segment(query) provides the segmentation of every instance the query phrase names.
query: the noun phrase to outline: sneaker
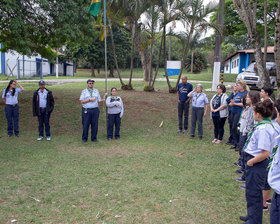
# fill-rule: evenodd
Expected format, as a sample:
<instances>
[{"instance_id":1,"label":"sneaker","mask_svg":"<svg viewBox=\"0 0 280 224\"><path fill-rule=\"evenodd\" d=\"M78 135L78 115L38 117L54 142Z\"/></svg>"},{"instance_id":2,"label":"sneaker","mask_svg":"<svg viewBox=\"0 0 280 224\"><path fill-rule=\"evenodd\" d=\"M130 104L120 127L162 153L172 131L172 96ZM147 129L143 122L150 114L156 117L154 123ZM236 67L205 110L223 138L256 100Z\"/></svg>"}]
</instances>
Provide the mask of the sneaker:
<instances>
[{"instance_id":1,"label":"sneaker","mask_svg":"<svg viewBox=\"0 0 280 224\"><path fill-rule=\"evenodd\" d=\"M8 135L9 138L13 136L12 135Z\"/></svg>"},{"instance_id":2,"label":"sneaker","mask_svg":"<svg viewBox=\"0 0 280 224\"><path fill-rule=\"evenodd\" d=\"M190 135L190 138L194 139L192 138L196 137L194 135Z\"/></svg>"},{"instance_id":3,"label":"sneaker","mask_svg":"<svg viewBox=\"0 0 280 224\"><path fill-rule=\"evenodd\" d=\"M235 162L233 165L237 167L241 167L241 165L240 164Z\"/></svg>"},{"instance_id":4,"label":"sneaker","mask_svg":"<svg viewBox=\"0 0 280 224\"><path fill-rule=\"evenodd\" d=\"M48 142L49 141L51 140L51 136L49 136L46 138Z\"/></svg>"},{"instance_id":5,"label":"sneaker","mask_svg":"<svg viewBox=\"0 0 280 224\"><path fill-rule=\"evenodd\" d=\"M271 204L272 200L270 199L269 198L266 202L267 204Z\"/></svg>"},{"instance_id":6,"label":"sneaker","mask_svg":"<svg viewBox=\"0 0 280 224\"><path fill-rule=\"evenodd\" d=\"M248 216L240 216L240 220L245 222L248 221Z\"/></svg>"},{"instance_id":7,"label":"sneaker","mask_svg":"<svg viewBox=\"0 0 280 224\"><path fill-rule=\"evenodd\" d=\"M112 141L112 138L107 138L108 141Z\"/></svg>"},{"instance_id":8,"label":"sneaker","mask_svg":"<svg viewBox=\"0 0 280 224\"><path fill-rule=\"evenodd\" d=\"M181 133L182 131L183 130L179 129L178 128L177 133Z\"/></svg>"},{"instance_id":9,"label":"sneaker","mask_svg":"<svg viewBox=\"0 0 280 224\"><path fill-rule=\"evenodd\" d=\"M243 174L245 172L240 169L239 169L235 171L237 174Z\"/></svg>"},{"instance_id":10,"label":"sneaker","mask_svg":"<svg viewBox=\"0 0 280 224\"><path fill-rule=\"evenodd\" d=\"M268 211L268 206L263 206L263 211Z\"/></svg>"},{"instance_id":11,"label":"sneaker","mask_svg":"<svg viewBox=\"0 0 280 224\"><path fill-rule=\"evenodd\" d=\"M215 143L218 139L215 139L211 141L213 142L211 143Z\"/></svg>"},{"instance_id":12,"label":"sneaker","mask_svg":"<svg viewBox=\"0 0 280 224\"><path fill-rule=\"evenodd\" d=\"M37 141L41 141L43 138L44 137L40 136L37 138Z\"/></svg>"},{"instance_id":13,"label":"sneaker","mask_svg":"<svg viewBox=\"0 0 280 224\"><path fill-rule=\"evenodd\" d=\"M182 133L185 134L187 131L185 128Z\"/></svg>"},{"instance_id":14,"label":"sneaker","mask_svg":"<svg viewBox=\"0 0 280 224\"><path fill-rule=\"evenodd\" d=\"M15 134L16 137L19 137L19 134Z\"/></svg>"},{"instance_id":15,"label":"sneaker","mask_svg":"<svg viewBox=\"0 0 280 224\"><path fill-rule=\"evenodd\" d=\"M119 137L115 137L115 140L119 140L121 138Z\"/></svg>"},{"instance_id":16,"label":"sneaker","mask_svg":"<svg viewBox=\"0 0 280 224\"><path fill-rule=\"evenodd\" d=\"M234 179L238 182L242 182L245 183L245 180L242 178L241 177Z\"/></svg>"},{"instance_id":17,"label":"sneaker","mask_svg":"<svg viewBox=\"0 0 280 224\"><path fill-rule=\"evenodd\" d=\"M246 184L244 184L239 187L239 188L245 190L246 188Z\"/></svg>"}]
</instances>

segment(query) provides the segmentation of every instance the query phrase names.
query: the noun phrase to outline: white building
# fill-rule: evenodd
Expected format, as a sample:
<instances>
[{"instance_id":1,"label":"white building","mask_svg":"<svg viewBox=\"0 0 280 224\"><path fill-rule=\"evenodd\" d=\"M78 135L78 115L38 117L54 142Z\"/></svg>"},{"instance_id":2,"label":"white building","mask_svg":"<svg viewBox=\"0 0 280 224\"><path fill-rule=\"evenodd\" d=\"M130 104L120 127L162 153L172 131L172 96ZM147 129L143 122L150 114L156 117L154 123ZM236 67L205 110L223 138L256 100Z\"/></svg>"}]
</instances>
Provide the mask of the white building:
<instances>
[{"instance_id":1,"label":"white building","mask_svg":"<svg viewBox=\"0 0 280 224\"><path fill-rule=\"evenodd\" d=\"M42 58L40 55L30 57L22 55L15 51L11 51L7 52L1 52L0 59L0 73L8 76L12 76L17 77L17 79L36 76L42 77L44 76L55 75L55 64L52 63L47 59ZM60 76L74 76L74 66L72 62L68 62L64 63L58 63L58 72ZM0 48L2 48L2 44L0 44Z\"/></svg>"}]
</instances>

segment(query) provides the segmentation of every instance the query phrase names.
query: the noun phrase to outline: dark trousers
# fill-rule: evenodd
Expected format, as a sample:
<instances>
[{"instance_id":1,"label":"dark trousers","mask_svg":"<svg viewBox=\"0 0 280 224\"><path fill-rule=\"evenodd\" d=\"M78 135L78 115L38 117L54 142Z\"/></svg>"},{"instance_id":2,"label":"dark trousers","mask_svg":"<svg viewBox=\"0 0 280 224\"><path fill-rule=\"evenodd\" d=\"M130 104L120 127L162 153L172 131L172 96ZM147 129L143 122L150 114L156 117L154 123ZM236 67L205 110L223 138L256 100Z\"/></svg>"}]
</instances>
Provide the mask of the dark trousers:
<instances>
[{"instance_id":1,"label":"dark trousers","mask_svg":"<svg viewBox=\"0 0 280 224\"><path fill-rule=\"evenodd\" d=\"M179 129L182 130L183 124L183 114L184 116L184 129L187 130L188 128L188 123L189 107L189 102L185 103L187 102L178 102L178 115L179 125Z\"/></svg>"},{"instance_id":2,"label":"dark trousers","mask_svg":"<svg viewBox=\"0 0 280 224\"><path fill-rule=\"evenodd\" d=\"M229 112L228 119L229 126L230 134L228 141L229 143L233 143L233 139L232 128L232 121L233 117L232 119L233 114L230 110Z\"/></svg>"},{"instance_id":3,"label":"dark trousers","mask_svg":"<svg viewBox=\"0 0 280 224\"><path fill-rule=\"evenodd\" d=\"M115 125L115 138L119 138L120 136L119 132L120 132L121 121L120 114L120 113L118 114L108 114L108 118L107 133L107 138L111 138L112 140L113 136L113 131Z\"/></svg>"},{"instance_id":4,"label":"dark trousers","mask_svg":"<svg viewBox=\"0 0 280 224\"><path fill-rule=\"evenodd\" d=\"M264 188L265 181L266 175L266 169L268 165L268 159L266 159L262 161L253 165L254 166L246 166L246 191L247 211L248 221L245 223L250 224L262 224L263 208L263 196L262 191ZM249 160L254 157L248 154L245 154L247 162Z\"/></svg>"},{"instance_id":5,"label":"dark trousers","mask_svg":"<svg viewBox=\"0 0 280 224\"><path fill-rule=\"evenodd\" d=\"M40 108L40 115L38 116L39 128L38 126L39 132L39 136L44 136L44 125L45 127L45 132L47 137L50 137L51 136L50 131L49 118L50 120L50 114L46 112L46 108Z\"/></svg>"},{"instance_id":6,"label":"dark trousers","mask_svg":"<svg viewBox=\"0 0 280 224\"><path fill-rule=\"evenodd\" d=\"M270 224L279 224L280 222L280 195L276 193L274 193L272 200L270 211Z\"/></svg>"},{"instance_id":7,"label":"dark trousers","mask_svg":"<svg viewBox=\"0 0 280 224\"><path fill-rule=\"evenodd\" d=\"M195 134L196 124L197 122L198 126L198 136L201 137L203 136L203 122L204 108L196 107L192 107L191 118L191 127L190 134L193 135Z\"/></svg>"},{"instance_id":8,"label":"dark trousers","mask_svg":"<svg viewBox=\"0 0 280 224\"><path fill-rule=\"evenodd\" d=\"M215 138L220 140L222 141L224 133L224 126L227 118L225 117L226 118L222 118L219 116L212 116L212 118L214 126L214 136Z\"/></svg>"},{"instance_id":9,"label":"dark trousers","mask_svg":"<svg viewBox=\"0 0 280 224\"><path fill-rule=\"evenodd\" d=\"M15 135L18 135L19 133L19 124L18 126L19 118L19 106L17 105L14 107L13 107L6 105L5 108L5 113L7 121L7 129L8 135L12 135L14 130Z\"/></svg>"},{"instance_id":10,"label":"dark trousers","mask_svg":"<svg viewBox=\"0 0 280 224\"><path fill-rule=\"evenodd\" d=\"M239 150L239 154L240 156L238 162L241 166L241 170L243 170L244 172L245 168L245 160L244 155L245 151L244 153L243 148L247 139L247 135L242 135L242 133L240 133L239 142L239 147L238 145Z\"/></svg>"},{"instance_id":11,"label":"dark trousers","mask_svg":"<svg viewBox=\"0 0 280 224\"><path fill-rule=\"evenodd\" d=\"M237 128L238 126L239 121L241 114L237 113L232 113L232 128L233 144L237 147L238 147L239 139L239 132Z\"/></svg>"},{"instance_id":12,"label":"dark trousers","mask_svg":"<svg viewBox=\"0 0 280 224\"><path fill-rule=\"evenodd\" d=\"M91 124L91 139L92 141L97 140L98 125L99 113L99 109L97 108L87 108L89 109L82 108L82 118L83 132L82 139L83 141L87 141L88 139L88 135L89 127Z\"/></svg>"}]
</instances>

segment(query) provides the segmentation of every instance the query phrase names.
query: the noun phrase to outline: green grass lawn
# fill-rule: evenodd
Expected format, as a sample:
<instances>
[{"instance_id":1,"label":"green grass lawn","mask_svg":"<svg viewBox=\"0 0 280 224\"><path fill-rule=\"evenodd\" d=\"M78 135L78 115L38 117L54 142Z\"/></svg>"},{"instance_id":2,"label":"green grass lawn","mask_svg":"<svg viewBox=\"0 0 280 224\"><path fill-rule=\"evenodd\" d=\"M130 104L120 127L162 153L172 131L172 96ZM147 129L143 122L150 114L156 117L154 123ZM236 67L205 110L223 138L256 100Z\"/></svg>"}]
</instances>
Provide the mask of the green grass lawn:
<instances>
[{"instance_id":1,"label":"green grass lawn","mask_svg":"<svg viewBox=\"0 0 280 224\"><path fill-rule=\"evenodd\" d=\"M98 143L81 143L81 106L78 99L85 83L68 84L48 86L53 92L56 104L51 119L52 142L37 142L37 119L32 117L31 99L37 84L24 84L26 91L20 95L20 137L6 137L6 121L4 117L4 104L0 104L0 132L2 136L0 140L0 217L1 223L10 223L14 218L20 223L154 223L188 223L192 224L213 223L239 223L239 215L246 215L245 192L239 189L233 164L238 158L237 153L231 150L225 144L213 145L213 125L208 115L204 121L204 137L202 141L189 138L189 134L177 134L177 106L176 95L167 93L165 82L157 84L157 91L152 93L142 92L142 85L134 91L119 91L119 95L123 98L125 110L121 130L121 141L106 141L105 108L102 104L99 122ZM104 83L98 81L95 87L104 95ZM269 224L269 212L264 215L264 223ZM110 82L108 87L119 86L118 82ZM228 139L228 126L224 137ZM0 84L1 91L6 85ZM162 128L158 126L164 121Z\"/></svg>"},{"instance_id":2,"label":"green grass lawn","mask_svg":"<svg viewBox=\"0 0 280 224\"><path fill-rule=\"evenodd\" d=\"M200 73L196 74L192 74L188 73L184 70L183 75L187 75L190 80L208 81L212 81L212 70L210 69L206 69L208 70L204 70ZM59 76L59 79L78 79L76 78L85 79L91 77L91 73L90 70L77 70L74 77L68 76ZM237 75L235 74L225 74L224 77L224 82L235 82ZM133 78L143 78L143 70L138 68L135 68L133 74ZM125 70L121 70L121 76L124 78L129 78L130 72L130 70L126 69ZM96 78L105 78L105 71L101 70L99 75L96 70ZM164 70L162 67L160 70L159 68L158 78L164 78ZM55 76L46 76L48 77L44 77L44 79L56 79ZM6 80L7 78L6 76L2 75L0 75L0 80ZM170 76L169 78L172 80L177 79L178 76ZM39 77L32 77L30 78L23 78L26 79L39 79ZM116 69L114 74L115 78L118 78L117 73ZM12 79L11 77L8 79Z\"/></svg>"}]
</instances>

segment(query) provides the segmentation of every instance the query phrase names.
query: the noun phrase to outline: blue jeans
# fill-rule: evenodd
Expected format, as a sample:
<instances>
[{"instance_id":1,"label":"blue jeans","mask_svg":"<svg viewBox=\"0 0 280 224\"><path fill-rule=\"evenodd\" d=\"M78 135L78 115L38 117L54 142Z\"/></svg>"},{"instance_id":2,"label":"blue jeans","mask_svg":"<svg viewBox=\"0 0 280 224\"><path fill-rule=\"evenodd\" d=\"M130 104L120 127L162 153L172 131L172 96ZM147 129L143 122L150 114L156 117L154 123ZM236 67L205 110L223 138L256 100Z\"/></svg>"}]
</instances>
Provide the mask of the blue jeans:
<instances>
[{"instance_id":1,"label":"blue jeans","mask_svg":"<svg viewBox=\"0 0 280 224\"><path fill-rule=\"evenodd\" d=\"M274 193L272 200L270 211L270 224L279 224L280 222L280 195L276 193Z\"/></svg>"},{"instance_id":2,"label":"blue jeans","mask_svg":"<svg viewBox=\"0 0 280 224\"><path fill-rule=\"evenodd\" d=\"M264 188L266 176L266 169L268 165L268 159L266 159L262 161L253 165L254 166L246 166L246 191L247 211L248 221L245 223L250 224L262 224L263 210L263 196L262 192ZM246 160L247 161L249 160L254 157L249 155L250 154L245 154Z\"/></svg>"},{"instance_id":3,"label":"blue jeans","mask_svg":"<svg viewBox=\"0 0 280 224\"><path fill-rule=\"evenodd\" d=\"M39 132L39 136L43 137L44 135L44 125L45 127L45 132L47 137L50 137L51 136L50 131L49 118L50 120L50 113L49 115L46 111L46 108L40 108L40 115L38 116L39 128L38 126Z\"/></svg>"},{"instance_id":4,"label":"blue jeans","mask_svg":"<svg viewBox=\"0 0 280 224\"><path fill-rule=\"evenodd\" d=\"M14 130L15 135L18 135L19 133L19 124L18 126L19 118L19 106L17 105L14 107L13 107L6 105L5 108L5 113L7 121L7 129L8 135L12 135Z\"/></svg>"},{"instance_id":5,"label":"blue jeans","mask_svg":"<svg viewBox=\"0 0 280 224\"><path fill-rule=\"evenodd\" d=\"M83 141L87 141L88 139L88 133L89 127L91 124L91 140L93 141L97 140L98 125L99 113L99 109L97 108L87 108L89 109L82 108L82 120L83 130L82 139Z\"/></svg>"},{"instance_id":6,"label":"blue jeans","mask_svg":"<svg viewBox=\"0 0 280 224\"><path fill-rule=\"evenodd\" d=\"M107 138L111 138L112 140L113 136L113 131L115 125L115 138L119 138L120 136L119 131L120 133L120 128L121 122L120 113L118 114L108 114L108 118L107 133Z\"/></svg>"},{"instance_id":7,"label":"blue jeans","mask_svg":"<svg viewBox=\"0 0 280 224\"><path fill-rule=\"evenodd\" d=\"M190 134L193 135L195 134L196 124L197 122L198 128L198 136L201 137L203 136L203 119L204 111L204 107L200 108L201 107L192 107L191 118L191 127Z\"/></svg>"}]
</instances>

